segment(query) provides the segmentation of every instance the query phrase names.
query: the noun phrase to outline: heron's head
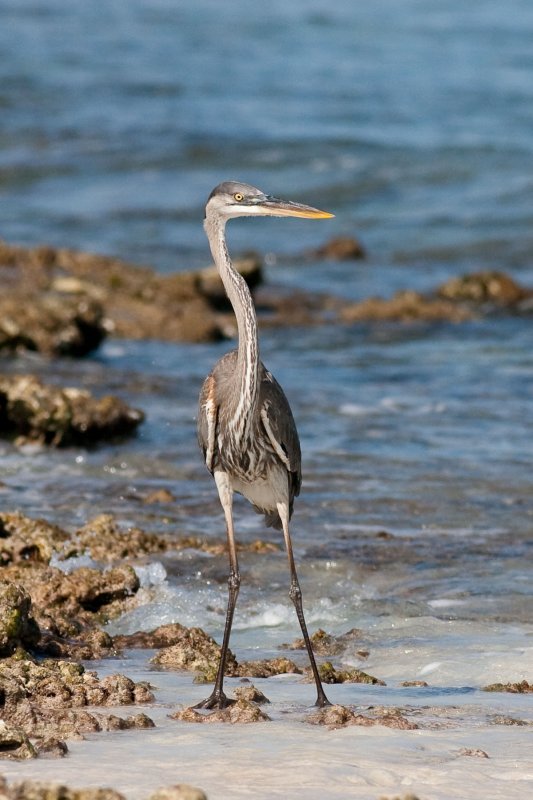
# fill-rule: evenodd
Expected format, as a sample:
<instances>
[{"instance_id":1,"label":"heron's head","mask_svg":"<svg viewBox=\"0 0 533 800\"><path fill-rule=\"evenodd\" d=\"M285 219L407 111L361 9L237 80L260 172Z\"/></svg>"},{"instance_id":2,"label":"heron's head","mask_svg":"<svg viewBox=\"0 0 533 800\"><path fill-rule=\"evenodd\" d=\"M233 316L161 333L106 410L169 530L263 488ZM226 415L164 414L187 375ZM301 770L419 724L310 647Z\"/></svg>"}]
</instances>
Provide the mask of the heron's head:
<instances>
[{"instance_id":1,"label":"heron's head","mask_svg":"<svg viewBox=\"0 0 533 800\"><path fill-rule=\"evenodd\" d=\"M335 215L309 206L273 197L250 185L232 181L220 183L211 193L206 204L206 217L213 215L225 221L234 217L258 215L269 216L287 216L307 218L330 218Z\"/></svg>"}]
</instances>

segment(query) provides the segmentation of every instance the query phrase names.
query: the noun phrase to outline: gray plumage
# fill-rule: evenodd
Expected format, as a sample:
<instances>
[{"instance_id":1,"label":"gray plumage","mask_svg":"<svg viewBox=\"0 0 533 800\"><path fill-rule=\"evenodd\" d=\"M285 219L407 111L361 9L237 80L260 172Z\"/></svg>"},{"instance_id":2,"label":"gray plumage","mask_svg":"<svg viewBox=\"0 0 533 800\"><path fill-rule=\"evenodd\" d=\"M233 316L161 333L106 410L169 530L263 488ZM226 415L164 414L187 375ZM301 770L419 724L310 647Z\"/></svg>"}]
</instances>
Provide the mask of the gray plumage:
<instances>
[{"instance_id":1,"label":"gray plumage","mask_svg":"<svg viewBox=\"0 0 533 800\"><path fill-rule=\"evenodd\" d=\"M249 185L231 181L218 185L208 198L204 226L214 260L236 317L238 330L238 348L222 357L204 381L199 400L198 421L198 438L207 468L215 479L226 522L230 567L228 583L229 596L219 668L212 694L197 706L204 708L224 707L230 702L223 691L223 680L233 616L240 585L240 579L232 513L233 495L236 491L246 497L257 511L265 515L266 524L283 531L291 576L290 596L294 603L306 645L317 689L317 706L328 704L317 669L303 613L301 593L297 577L289 529L295 497L299 494L301 483L301 457L299 440L291 409L282 388L260 360L255 309L247 284L231 263L225 239L225 223L233 217L259 215L323 218L333 216L311 207L274 198Z\"/></svg>"},{"instance_id":2,"label":"gray plumage","mask_svg":"<svg viewBox=\"0 0 533 800\"><path fill-rule=\"evenodd\" d=\"M223 356L206 379L200 394L198 420L198 439L207 467L212 474L217 467L238 477L242 482L253 482L257 480L268 480L269 472L281 462L266 432L262 416L266 415L270 428L288 463L280 463L286 472L289 501L289 520L292 516L295 496L299 496L301 484L301 454L299 438L290 406L281 386L263 364L259 362L259 389L257 407L243 411L250 415L248 431L236 447L230 431L229 422L236 409L233 392L237 379L238 351L234 350ZM215 445L208 461L207 454L209 446L209 428L205 407L212 392L216 411L215 434ZM266 525L282 530L282 522L277 508L265 508L252 504L257 513L264 513Z\"/></svg>"}]
</instances>

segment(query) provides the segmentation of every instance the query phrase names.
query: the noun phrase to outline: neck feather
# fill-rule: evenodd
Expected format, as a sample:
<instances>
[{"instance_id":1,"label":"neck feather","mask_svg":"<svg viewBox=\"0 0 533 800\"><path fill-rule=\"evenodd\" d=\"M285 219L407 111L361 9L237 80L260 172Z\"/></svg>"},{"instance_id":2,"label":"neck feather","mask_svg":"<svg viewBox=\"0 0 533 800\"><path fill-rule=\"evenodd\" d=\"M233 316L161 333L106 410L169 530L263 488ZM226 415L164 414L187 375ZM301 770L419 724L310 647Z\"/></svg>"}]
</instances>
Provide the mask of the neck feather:
<instances>
[{"instance_id":1,"label":"neck feather","mask_svg":"<svg viewBox=\"0 0 533 800\"><path fill-rule=\"evenodd\" d=\"M258 396L258 379L259 361L256 313L250 291L245 280L235 269L231 261L226 244L224 221L207 216L203 224L208 238L213 258L223 283L227 295L232 305L236 318L238 330L238 348L237 375L240 380L240 391L237 406L237 414L255 407Z\"/></svg>"}]
</instances>

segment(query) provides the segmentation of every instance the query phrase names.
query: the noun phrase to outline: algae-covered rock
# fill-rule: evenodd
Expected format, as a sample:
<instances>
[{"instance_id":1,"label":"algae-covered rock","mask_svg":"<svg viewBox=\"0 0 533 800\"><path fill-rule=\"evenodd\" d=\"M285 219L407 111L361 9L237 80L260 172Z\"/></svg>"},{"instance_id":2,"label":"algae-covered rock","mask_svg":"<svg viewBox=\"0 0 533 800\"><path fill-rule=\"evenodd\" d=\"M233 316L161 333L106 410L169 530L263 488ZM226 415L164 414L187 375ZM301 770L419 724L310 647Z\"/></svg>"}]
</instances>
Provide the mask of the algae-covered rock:
<instances>
[{"instance_id":1,"label":"algae-covered rock","mask_svg":"<svg viewBox=\"0 0 533 800\"><path fill-rule=\"evenodd\" d=\"M31 600L29 595L21 586L3 581L0 584L0 657L11 655L18 647L25 648L33 648L41 638L39 628L31 613Z\"/></svg>"},{"instance_id":2,"label":"algae-covered rock","mask_svg":"<svg viewBox=\"0 0 533 800\"><path fill-rule=\"evenodd\" d=\"M0 516L0 564L2 568L3 588L0 594L0 610L4 606L0 627L0 653L8 654L19 646L32 650L37 645L40 653L58 657L100 658L117 652L112 638L99 626L136 604L135 597L140 585L134 567L123 563L107 569L96 567L77 567L66 572L58 566L50 566L50 558L64 559L67 570L69 557L82 555L88 552L93 556L120 561L124 558L164 550L168 545L166 539L139 531L131 531L131 540L128 544L129 531L121 528L109 517L98 518L73 534L43 520L29 518L17 512L2 512ZM27 606L31 598L31 615ZM11 602L10 611L4 604Z\"/></svg>"},{"instance_id":3,"label":"algae-covered rock","mask_svg":"<svg viewBox=\"0 0 533 800\"><path fill-rule=\"evenodd\" d=\"M41 628L50 634L66 637L75 637L80 633L88 631L112 618L128 608L139 588L139 579L133 568L128 565L117 566L103 571L93 568L81 567L67 574L55 567L32 564L13 564L3 568L3 577L9 581L22 584L32 600L34 617Z\"/></svg>"},{"instance_id":4,"label":"algae-covered rock","mask_svg":"<svg viewBox=\"0 0 533 800\"><path fill-rule=\"evenodd\" d=\"M201 713L193 708L187 708L182 711L170 715L172 719L188 722L203 723L215 723L248 724L256 722L260 722L269 721L270 718L254 703L242 698L240 698L223 709L217 709L208 713Z\"/></svg>"},{"instance_id":5,"label":"algae-covered rock","mask_svg":"<svg viewBox=\"0 0 533 800\"><path fill-rule=\"evenodd\" d=\"M80 567L67 574L56 568L48 567L47 572L48 583L41 587L35 586L34 604L49 610L56 609L75 617L82 612L93 614L104 614L104 618L115 615L114 605L134 595L139 589L139 579L133 567L125 564L101 571L91 567Z\"/></svg>"},{"instance_id":6,"label":"algae-covered rock","mask_svg":"<svg viewBox=\"0 0 533 800\"><path fill-rule=\"evenodd\" d=\"M153 649L166 648L182 642L186 635L185 633L188 629L180 623L167 623L151 631L138 631L131 634L118 635L114 637L114 642L117 647L122 648L146 648Z\"/></svg>"},{"instance_id":7,"label":"algae-covered rock","mask_svg":"<svg viewBox=\"0 0 533 800\"><path fill-rule=\"evenodd\" d=\"M513 306L520 302L529 293L509 275L500 271L487 270L451 278L437 289L437 294L441 297L455 301L466 301L473 304L485 304L490 303L499 306Z\"/></svg>"},{"instance_id":8,"label":"algae-covered rock","mask_svg":"<svg viewBox=\"0 0 533 800\"><path fill-rule=\"evenodd\" d=\"M252 684L248 686L242 686L238 687L234 690L234 694L237 700L241 699L261 705L270 702L266 696Z\"/></svg>"},{"instance_id":9,"label":"algae-covered rock","mask_svg":"<svg viewBox=\"0 0 533 800\"><path fill-rule=\"evenodd\" d=\"M118 674L99 679L96 672L87 670L79 663L49 659L38 663L30 658L10 658L0 663L0 694L3 698L2 713L5 724L23 731L26 735L37 739L39 749L52 739L69 739L104 730L138 727L150 727L153 723L143 714L137 714L124 720L111 714L89 711L87 707L102 707L136 705L153 701L153 695L148 684L141 682L136 683L126 676Z\"/></svg>"},{"instance_id":10,"label":"algae-covered rock","mask_svg":"<svg viewBox=\"0 0 533 800\"><path fill-rule=\"evenodd\" d=\"M72 658L83 660L100 659L116 655L117 651L112 638L107 632L97 627L90 629L85 626L77 637L72 636L65 638L48 630L42 630L37 653L56 658Z\"/></svg>"},{"instance_id":11,"label":"algae-covered rock","mask_svg":"<svg viewBox=\"0 0 533 800\"><path fill-rule=\"evenodd\" d=\"M23 350L38 351L48 355L84 356L98 347L107 334L103 311L101 304L87 296L67 296L54 292L37 292L34 286L29 286L26 290L4 291L0 297L0 351L17 352Z\"/></svg>"},{"instance_id":12,"label":"algae-covered rock","mask_svg":"<svg viewBox=\"0 0 533 800\"><path fill-rule=\"evenodd\" d=\"M39 741L36 748L37 756L40 758L62 758L68 754L68 746L64 741L56 736L50 736Z\"/></svg>"},{"instance_id":13,"label":"algae-covered rock","mask_svg":"<svg viewBox=\"0 0 533 800\"><path fill-rule=\"evenodd\" d=\"M206 794L199 788L186 784L176 784L176 785L160 789L149 796L148 800L207 800Z\"/></svg>"},{"instance_id":14,"label":"algae-covered rock","mask_svg":"<svg viewBox=\"0 0 533 800\"><path fill-rule=\"evenodd\" d=\"M4 720L0 720L0 758L18 760L23 760L36 757L37 753L35 749L29 740L27 734L20 728L7 724Z\"/></svg>"},{"instance_id":15,"label":"algae-covered rock","mask_svg":"<svg viewBox=\"0 0 533 800\"><path fill-rule=\"evenodd\" d=\"M400 713L398 709L373 709L371 715L359 714L352 708L340 705L332 705L321 708L307 717L306 721L312 724L324 725L330 729L334 729L354 725L369 727L377 725L383 725L387 727L405 730L413 730L419 727Z\"/></svg>"},{"instance_id":16,"label":"algae-covered rock","mask_svg":"<svg viewBox=\"0 0 533 800\"><path fill-rule=\"evenodd\" d=\"M371 297L356 303L346 304L341 311L341 320L349 323L373 321L392 322L424 322L428 323L446 321L458 323L475 318L475 312L466 307L445 298L425 296L418 292L410 290L398 291L391 299Z\"/></svg>"},{"instance_id":17,"label":"algae-covered rock","mask_svg":"<svg viewBox=\"0 0 533 800\"><path fill-rule=\"evenodd\" d=\"M8 785L4 779L0 778L0 787L1 797L7 800L127 800L122 794L110 788L85 788L81 789L71 788L63 784L50 782L26 780ZM200 789L188 784L181 783L159 789L148 797L148 800L207 800L207 795Z\"/></svg>"},{"instance_id":18,"label":"algae-covered rock","mask_svg":"<svg viewBox=\"0 0 533 800\"><path fill-rule=\"evenodd\" d=\"M159 648L159 652L151 659L151 663L159 668L187 670L197 672L196 682L207 683L215 681L220 657L220 645L199 627L188 628L178 623L163 625L151 632L143 632L113 637L116 648L129 647L138 647ZM228 649L225 674L229 676L264 678L287 673L301 674L302 670L291 660L283 656L275 658L238 663L233 653Z\"/></svg>"},{"instance_id":19,"label":"algae-covered rock","mask_svg":"<svg viewBox=\"0 0 533 800\"><path fill-rule=\"evenodd\" d=\"M361 639L362 633L359 629L353 628L343 634L335 636L319 628L310 637L313 650L316 655L331 656L338 655L344 651L357 640ZM281 645L281 649L299 650L305 650L305 642L303 638L298 638L290 644L285 644Z\"/></svg>"},{"instance_id":20,"label":"algae-covered rock","mask_svg":"<svg viewBox=\"0 0 533 800\"><path fill-rule=\"evenodd\" d=\"M460 749L458 754L461 756L484 758L488 759L489 755L483 750L479 748L469 748L465 747Z\"/></svg>"},{"instance_id":21,"label":"algae-covered rock","mask_svg":"<svg viewBox=\"0 0 533 800\"><path fill-rule=\"evenodd\" d=\"M214 680L218 667L220 656L220 647L215 640L201 629L196 627L190 628L176 624L174 628L175 640L173 644L163 648L151 659L151 663L158 667L168 669L180 669L199 672L202 676L202 680L208 682ZM226 675L237 675L237 662L232 652L228 650L226 662Z\"/></svg>"},{"instance_id":22,"label":"algae-covered rock","mask_svg":"<svg viewBox=\"0 0 533 800\"><path fill-rule=\"evenodd\" d=\"M14 562L39 562L48 564L54 552L58 552L69 539L69 534L57 526L40 519L34 519L27 517L19 512L0 512L0 565L4 565Z\"/></svg>"},{"instance_id":23,"label":"algae-covered rock","mask_svg":"<svg viewBox=\"0 0 533 800\"><path fill-rule=\"evenodd\" d=\"M4 711L9 716L14 712L21 697L31 700L33 704L49 708L77 708L85 706L115 706L145 703L153 700L153 695L147 683L141 682L136 683L124 675L116 674L100 679L95 671L87 670L80 664L75 662L47 659L38 663L31 658L19 659L7 659L0 663L0 684L4 698Z\"/></svg>"},{"instance_id":24,"label":"algae-covered rock","mask_svg":"<svg viewBox=\"0 0 533 800\"><path fill-rule=\"evenodd\" d=\"M423 680L408 680L400 682L400 686L405 687L413 687L424 688L430 686L427 682Z\"/></svg>"},{"instance_id":25,"label":"algae-covered rock","mask_svg":"<svg viewBox=\"0 0 533 800\"><path fill-rule=\"evenodd\" d=\"M524 680L519 682L510 682L505 684L499 683L491 684L483 687L483 691L492 692L499 692L520 693L520 694L533 692L533 683Z\"/></svg>"},{"instance_id":26,"label":"algae-covered rock","mask_svg":"<svg viewBox=\"0 0 533 800\"><path fill-rule=\"evenodd\" d=\"M118 398L111 396L96 399L87 391L71 387L63 388L43 384L37 377L30 375L0 376L0 433L11 438L17 437L17 441L29 441L58 446L88 444L132 433L144 419L144 412L130 407Z\"/></svg>"},{"instance_id":27,"label":"algae-covered rock","mask_svg":"<svg viewBox=\"0 0 533 800\"><path fill-rule=\"evenodd\" d=\"M16 782L2 788L3 796L9 800L126 800L125 796L114 790L107 788L92 788L76 789L70 788L65 785L51 782L25 780L21 782Z\"/></svg>"},{"instance_id":28,"label":"algae-covered rock","mask_svg":"<svg viewBox=\"0 0 533 800\"><path fill-rule=\"evenodd\" d=\"M199 549L203 549L204 540L192 541L188 537L172 538L147 532L135 527L120 525L112 515L102 514L95 517L73 532L69 532L45 520L28 517L19 512L0 512L0 564L38 562L47 565L54 554L66 561L71 557L88 554L94 561L105 562L122 561L126 559L137 559L146 555L198 545Z\"/></svg>"},{"instance_id":29,"label":"algae-covered rock","mask_svg":"<svg viewBox=\"0 0 533 800\"><path fill-rule=\"evenodd\" d=\"M237 674L242 677L253 678L268 678L276 675L285 674L302 674L302 670L292 660L285 657L276 657L276 658L257 660L250 660L241 662L238 667Z\"/></svg>"},{"instance_id":30,"label":"algae-covered rock","mask_svg":"<svg viewBox=\"0 0 533 800\"><path fill-rule=\"evenodd\" d=\"M36 349L51 353L82 355L97 346L107 332L130 339L152 339L195 342L214 341L225 336L218 315L216 294L218 275L212 275L212 269L162 275L150 268L130 264L114 258L52 247L24 248L0 242L0 278L5 288L0 301L0 349ZM242 270L257 281L257 272L246 259Z\"/></svg>"},{"instance_id":31,"label":"algae-covered rock","mask_svg":"<svg viewBox=\"0 0 533 800\"><path fill-rule=\"evenodd\" d=\"M350 683L360 683L385 686L385 682L357 668L347 669L336 669L331 662L324 662L318 666L319 674L322 682L327 684ZM313 679L312 673L310 667L307 667L306 673L309 680Z\"/></svg>"},{"instance_id":32,"label":"algae-covered rock","mask_svg":"<svg viewBox=\"0 0 533 800\"><path fill-rule=\"evenodd\" d=\"M122 528L111 514L101 514L91 520L76 531L73 538L79 548L80 552L87 553L96 561L121 561L128 558L138 558L144 555L164 552L172 547L173 543L168 539L156 534L149 533L134 527Z\"/></svg>"}]
</instances>

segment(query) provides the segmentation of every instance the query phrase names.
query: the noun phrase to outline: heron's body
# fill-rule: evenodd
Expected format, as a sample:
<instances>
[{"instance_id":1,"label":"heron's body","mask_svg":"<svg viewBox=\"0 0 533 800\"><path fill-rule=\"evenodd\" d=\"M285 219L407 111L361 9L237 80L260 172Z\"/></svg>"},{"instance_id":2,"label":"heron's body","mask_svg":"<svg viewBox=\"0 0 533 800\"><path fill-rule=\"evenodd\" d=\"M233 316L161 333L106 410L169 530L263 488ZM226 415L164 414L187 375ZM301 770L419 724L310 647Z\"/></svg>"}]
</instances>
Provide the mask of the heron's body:
<instances>
[{"instance_id":1,"label":"heron's body","mask_svg":"<svg viewBox=\"0 0 533 800\"><path fill-rule=\"evenodd\" d=\"M328 703L320 681L304 618L289 529L295 495L299 494L301 483L301 459L299 439L290 406L281 387L260 360L255 309L250 292L244 279L233 267L226 247L225 224L229 218L246 215L264 215L312 217L328 217L332 215L307 206L275 199L246 184L227 182L216 187L208 199L204 224L214 260L235 313L238 327L238 348L222 357L205 380L200 394L198 420L198 437L207 467L214 477L226 520L230 565L228 606L219 668L212 695L199 705L204 708L223 707L229 702L223 692L223 678L231 628L240 582L232 512L233 495L236 491L249 500L257 511L265 514L266 523L283 531L288 556L291 579L290 596L294 603L308 652L317 688L317 705Z\"/></svg>"},{"instance_id":2,"label":"heron's body","mask_svg":"<svg viewBox=\"0 0 533 800\"><path fill-rule=\"evenodd\" d=\"M256 391L249 394L247 403L224 402L235 383L239 384L238 350L223 356L206 379L200 395L198 422L198 437L209 471L221 470L228 474L233 490L247 498L259 513L264 513L267 525L282 529L277 505L288 500L290 518L292 513L294 498L299 494L301 483L301 459L299 439L290 406L280 385L269 371L259 361Z\"/></svg>"}]
</instances>

